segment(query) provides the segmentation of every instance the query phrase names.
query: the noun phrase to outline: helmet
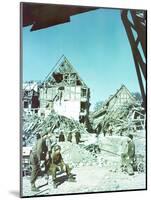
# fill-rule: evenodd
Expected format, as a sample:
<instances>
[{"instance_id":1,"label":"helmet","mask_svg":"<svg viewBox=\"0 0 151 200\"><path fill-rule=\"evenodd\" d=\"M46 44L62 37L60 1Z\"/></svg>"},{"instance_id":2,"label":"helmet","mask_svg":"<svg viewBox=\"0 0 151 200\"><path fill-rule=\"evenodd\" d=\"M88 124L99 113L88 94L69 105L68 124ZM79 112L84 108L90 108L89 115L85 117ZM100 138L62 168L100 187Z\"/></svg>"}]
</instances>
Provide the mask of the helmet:
<instances>
[{"instance_id":1,"label":"helmet","mask_svg":"<svg viewBox=\"0 0 151 200\"><path fill-rule=\"evenodd\" d=\"M61 147L59 145L55 145L57 146L54 146L54 151L61 150Z\"/></svg>"},{"instance_id":2,"label":"helmet","mask_svg":"<svg viewBox=\"0 0 151 200\"><path fill-rule=\"evenodd\" d=\"M130 134L127 136L131 139L133 139L133 135L131 134Z\"/></svg>"}]
</instances>

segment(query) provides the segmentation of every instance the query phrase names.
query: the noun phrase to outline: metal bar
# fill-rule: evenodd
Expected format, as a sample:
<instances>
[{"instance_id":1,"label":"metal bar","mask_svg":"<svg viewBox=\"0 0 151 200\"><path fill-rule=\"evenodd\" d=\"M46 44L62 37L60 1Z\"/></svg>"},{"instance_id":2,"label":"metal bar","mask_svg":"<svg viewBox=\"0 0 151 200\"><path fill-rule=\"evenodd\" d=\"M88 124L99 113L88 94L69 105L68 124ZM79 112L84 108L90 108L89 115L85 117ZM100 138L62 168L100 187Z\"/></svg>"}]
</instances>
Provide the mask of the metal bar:
<instances>
[{"instance_id":1,"label":"metal bar","mask_svg":"<svg viewBox=\"0 0 151 200\"><path fill-rule=\"evenodd\" d=\"M145 90L143 84L142 78L140 70L140 66L142 63L140 59L138 59L138 57L142 57L141 56L136 45L135 39L133 34L132 31L131 27L128 22L128 15L127 17L128 11L126 10L122 10L121 14L121 18L122 20L127 34L130 44L133 56L135 65L135 67L137 74L138 79L141 92L143 100L143 105L146 110L146 99ZM142 70L142 71L145 76L144 76L146 79L146 74L145 71ZM143 65L141 68L142 69Z\"/></svg>"}]
</instances>

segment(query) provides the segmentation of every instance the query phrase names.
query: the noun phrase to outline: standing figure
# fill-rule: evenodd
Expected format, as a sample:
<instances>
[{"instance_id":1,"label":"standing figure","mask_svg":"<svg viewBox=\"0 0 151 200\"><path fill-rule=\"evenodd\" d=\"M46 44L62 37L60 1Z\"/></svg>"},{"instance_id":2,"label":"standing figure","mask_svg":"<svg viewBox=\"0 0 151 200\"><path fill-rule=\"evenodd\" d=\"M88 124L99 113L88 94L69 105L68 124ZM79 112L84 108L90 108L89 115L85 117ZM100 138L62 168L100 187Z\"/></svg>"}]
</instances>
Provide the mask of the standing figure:
<instances>
[{"instance_id":1,"label":"standing figure","mask_svg":"<svg viewBox=\"0 0 151 200\"><path fill-rule=\"evenodd\" d=\"M128 159L129 157L128 162L127 171L129 175L134 175L134 170L133 169L135 158L135 145L133 139L133 135L131 134L130 133L128 137L130 138L130 139L128 143Z\"/></svg>"},{"instance_id":2,"label":"standing figure","mask_svg":"<svg viewBox=\"0 0 151 200\"><path fill-rule=\"evenodd\" d=\"M109 132L109 136L112 136L112 131L113 133L112 126L110 123L108 130Z\"/></svg>"},{"instance_id":3,"label":"standing figure","mask_svg":"<svg viewBox=\"0 0 151 200\"><path fill-rule=\"evenodd\" d=\"M76 143L75 130L74 132L73 130L72 137L72 143L75 144L76 144Z\"/></svg>"},{"instance_id":4,"label":"standing figure","mask_svg":"<svg viewBox=\"0 0 151 200\"><path fill-rule=\"evenodd\" d=\"M122 163L122 168L130 175L134 175L133 164L134 166L135 154L135 145L133 141L133 135L129 134L127 142L124 146L125 150L124 151L121 155Z\"/></svg>"},{"instance_id":5,"label":"standing figure","mask_svg":"<svg viewBox=\"0 0 151 200\"><path fill-rule=\"evenodd\" d=\"M68 134L67 141L72 142L72 132L69 132Z\"/></svg>"},{"instance_id":6,"label":"standing figure","mask_svg":"<svg viewBox=\"0 0 151 200\"><path fill-rule=\"evenodd\" d=\"M78 131L76 131L75 136L77 145L78 144L79 144L81 136L80 132Z\"/></svg>"},{"instance_id":7,"label":"standing figure","mask_svg":"<svg viewBox=\"0 0 151 200\"><path fill-rule=\"evenodd\" d=\"M62 131L59 136L59 142L64 142L65 141L65 137Z\"/></svg>"},{"instance_id":8,"label":"standing figure","mask_svg":"<svg viewBox=\"0 0 151 200\"><path fill-rule=\"evenodd\" d=\"M40 162L43 160L45 161L46 156L48 151L48 149L46 145L46 142L44 137L40 137L42 136L38 133L37 132L36 138L37 140L34 146L30 155L30 161L32 170L31 173L31 181L30 179L31 185L31 190L34 191L38 191L38 188L36 188L35 183L35 182L37 179L38 175L40 175L41 171L41 166L42 166L44 162L42 163Z\"/></svg>"}]
</instances>

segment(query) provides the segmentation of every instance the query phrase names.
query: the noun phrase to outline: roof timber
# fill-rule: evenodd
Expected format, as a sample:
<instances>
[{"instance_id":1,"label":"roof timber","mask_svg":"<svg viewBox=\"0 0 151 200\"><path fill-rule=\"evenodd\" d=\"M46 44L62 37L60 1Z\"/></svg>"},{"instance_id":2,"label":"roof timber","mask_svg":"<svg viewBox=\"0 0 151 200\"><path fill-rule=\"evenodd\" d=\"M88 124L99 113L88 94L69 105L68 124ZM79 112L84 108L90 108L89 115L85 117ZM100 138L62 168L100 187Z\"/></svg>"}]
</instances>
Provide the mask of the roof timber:
<instances>
[{"instance_id":1,"label":"roof timber","mask_svg":"<svg viewBox=\"0 0 151 200\"><path fill-rule=\"evenodd\" d=\"M76 74L77 78L81 83L81 85L85 87L85 88L89 88L88 87L83 80L79 75L79 74L75 69L68 59L63 55L62 55L58 61L47 76L46 77L43 82L43 84L49 83L53 85L56 81L54 76L60 75L58 74L63 75L65 75L70 74L70 78L72 79L76 78L72 75L75 74ZM63 80L63 84L66 85L66 84ZM62 85L62 83L59 84Z\"/></svg>"},{"instance_id":2,"label":"roof timber","mask_svg":"<svg viewBox=\"0 0 151 200\"><path fill-rule=\"evenodd\" d=\"M131 100L134 104L136 103L136 99L134 98L130 92L126 87L125 85L122 85L120 89L119 90L118 89L116 93L104 102L104 103L99 110L95 111L93 114L93 118L98 117L102 113L106 111L109 104L114 98L115 100L115 104L116 102L116 101L119 99L115 97L119 97L119 94L125 90L125 91L128 96L130 100L131 98ZM115 105L114 103L113 107ZM117 111L119 109L118 107ZM115 110L114 111L115 113Z\"/></svg>"}]
</instances>

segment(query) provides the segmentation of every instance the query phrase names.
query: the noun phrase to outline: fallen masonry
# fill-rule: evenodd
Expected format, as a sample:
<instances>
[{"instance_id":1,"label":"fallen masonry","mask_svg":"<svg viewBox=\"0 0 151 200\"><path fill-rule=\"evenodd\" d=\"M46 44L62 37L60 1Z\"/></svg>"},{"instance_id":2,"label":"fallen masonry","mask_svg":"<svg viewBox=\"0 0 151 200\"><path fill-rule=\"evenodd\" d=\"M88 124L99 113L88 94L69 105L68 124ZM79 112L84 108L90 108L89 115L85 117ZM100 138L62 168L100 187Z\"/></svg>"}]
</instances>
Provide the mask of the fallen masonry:
<instances>
[{"instance_id":1,"label":"fallen masonry","mask_svg":"<svg viewBox=\"0 0 151 200\"><path fill-rule=\"evenodd\" d=\"M134 130L134 131L138 130L142 130L145 129L146 119L145 111L140 102L136 101L136 100L131 94L127 88L123 85L122 85L120 89L113 95L109 97L110 98L106 100L101 107L91 114L91 121L93 128L98 134L100 133L112 135L112 134L117 135L125 135L129 134L127 132Z\"/></svg>"},{"instance_id":2,"label":"fallen masonry","mask_svg":"<svg viewBox=\"0 0 151 200\"><path fill-rule=\"evenodd\" d=\"M35 114L29 115L25 115L23 121L24 119L23 128L23 139L25 142L25 146L32 146L35 140L35 134L42 130L43 133L51 132L52 133L57 137L62 130L65 135L66 138L68 133L73 131L76 130L80 132L80 134L88 134L87 130L86 129L83 124L81 124L77 121L73 119L70 119L64 116L58 115L58 114L54 112L55 113L51 113L46 117L39 116Z\"/></svg>"},{"instance_id":3,"label":"fallen masonry","mask_svg":"<svg viewBox=\"0 0 151 200\"><path fill-rule=\"evenodd\" d=\"M60 115L55 112L50 112L48 116L41 116L35 113L31 113L23 115L23 180L24 194L25 196L59 194L69 193L84 192L107 191L112 191L134 189L141 189L146 187L146 173L146 140L145 123L146 119L145 112L140 103L135 101L124 85L115 95L111 97L103 104L101 108L91 114L91 120L93 129L91 133L88 132L84 125L73 119ZM30 151L35 142L36 134L42 131L43 135L50 132L57 138L57 142L61 147L62 156L65 163L68 163L72 171L76 176L76 183L68 183L65 181L55 190L49 185L47 183L45 176L38 178L37 182L40 192L38 193L34 193L30 191L30 174L31 172L29 160ZM131 177L126 173L121 170L121 155L126 147L128 139L127 136L131 133L133 135L133 139L135 144L136 163L135 174ZM73 133L76 129L81 135L79 145L75 141L67 142L67 137L70 132ZM58 137L62 131L65 137L65 142L59 142Z\"/></svg>"}]
</instances>

